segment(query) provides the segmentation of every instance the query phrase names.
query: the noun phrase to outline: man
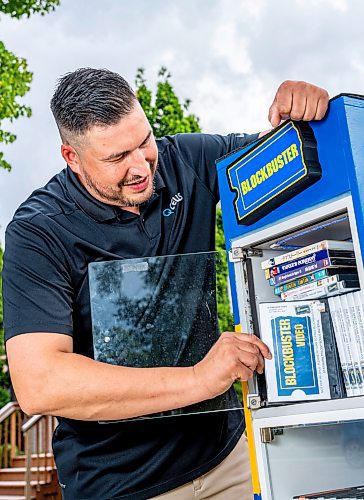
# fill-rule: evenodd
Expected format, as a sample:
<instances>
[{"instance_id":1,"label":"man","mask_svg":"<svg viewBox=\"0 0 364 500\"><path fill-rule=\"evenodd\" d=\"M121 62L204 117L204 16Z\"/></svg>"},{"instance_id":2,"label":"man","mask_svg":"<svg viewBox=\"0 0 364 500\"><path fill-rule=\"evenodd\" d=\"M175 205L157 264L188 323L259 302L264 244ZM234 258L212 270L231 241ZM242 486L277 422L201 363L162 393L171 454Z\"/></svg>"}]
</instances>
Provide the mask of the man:
<instances>
[{"instance_id":1,"label":"man","mask_svg":"<svg viewBox=\"0 0 364 500\"><path fill-rule=\"evenodd\" d=\"M228 136L184 134L155 141L149 124L129 85L117 74L105 70L81 69L62 77L50 104L62 139L61 153L68 166L43 188L36 191L21 205L7 229L4 262L4 315L8 357L12 380L20 405L27 414L52 414L60 418L53 442L59 477L65 499L146 499L159 495L163 498L250 498L248 466L242 467L240 458L246 450L242 412L237 411L100 425L98 420L119 420L179 408L224 394L236 379L245 380L263 371L264 359L272 357L264 343L252 335L224 332L201 362L189 367L131 368L94 361L88 283L88 263L123 258L181 254L214 250L215 205L219 200L214 160L256 138L242 134ZM270 110L271 124L275 126L286 117L309 120L323 118L329 101L326 91L302 82L285 82L279 89ZM179 200L170 216L161 215L176 194Z\"/></svg>"}]
</instances>

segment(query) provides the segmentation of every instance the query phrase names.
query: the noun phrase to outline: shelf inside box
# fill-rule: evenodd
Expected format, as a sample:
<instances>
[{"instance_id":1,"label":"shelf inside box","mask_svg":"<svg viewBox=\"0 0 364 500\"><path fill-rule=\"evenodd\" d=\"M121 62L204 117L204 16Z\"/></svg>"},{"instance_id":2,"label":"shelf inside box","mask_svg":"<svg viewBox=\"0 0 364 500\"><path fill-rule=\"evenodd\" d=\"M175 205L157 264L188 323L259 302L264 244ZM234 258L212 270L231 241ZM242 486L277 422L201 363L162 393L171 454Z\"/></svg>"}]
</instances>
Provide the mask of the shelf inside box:
<instances>
[{"instance_id":1,"label":"shelf inside box","mask_svg":"<svg viewBox=\"0 0 364 500\"><path fill-rule=\"evenodd\" d=\"M254 284L254 290L255 308L262 302L273 302L280 301L281 297L274 294L274 286L269 283L261 266L262 262L281 255L291 251L295 248L301 248L325 240L336 240L345 242L352 241L352 235L350 221L347 211L344 210L340 212L325 218L316 219L315 221L308 221L304 224L294 227L291 231L275 235L276 237L256 242L251 248L262 250L262 256L251 258L251 277ZM338 266L336 274L340 274L340 269ZM292 280L296 279L292 276Z\"/></svg>"},{"instance_id":2,"label":"shelf inside box","mask_svg":"<svg viewBox=\"0 0 364 500\"><path fill-rule=\"evenodd\" d=\"M325 425L289 427L280 427L273 431L274 438L271 442L262 444L269 469L270 495L261 495L265 499L278 500L291 499L307 492L324 491L345 488L363 484L364 446L363 432L364 424L363 420L351 420L349 421L326 422ZM344 498L359 498L357 497L345 496Z\"/></svg>"},{"instance_id":3,"label":"shelf inside box","mask_svg":"<svg viewBox=\"0 0 364 500\"><path fill-rule=\"evenodd\" d=\"M271 406L264 408L257 409L252 413L254 421L258 421L264 419L280 419L289 417L293 425L295 418L304 419L309 425L310 421L310 415L315 415L315 422L317 422L317 417L319 422L336 421L340 418L337 412L357 410L362 413L361 419L362 417L364 420L364 396L357 396L357 397L317 401L303 402L294 404L290 404L275 406ZM280 422L283 426L283 421Z\"/></svg>"},{"instance_id":4,"label":"shelf inside box","mask_svg":"<svg viewBox=\"0 0 364 500\"><path fill-rule=\"evenodd\" d=\"M278 235L271 239L260 242L254 245L254 248L265 250L271 250L279 254L294 248L300 248L327 239L345 241L351 241L351 233L349 220L347 212L345 211L328 218L322 219L306 224L291 231Z\"/></svg>"},{"instance_id":5,"label":"shelf inside box","mask_svg":"<svg viewBox=\"0 0 364 500\"><path fill-rule=\"evenodd\" d=\"M248 280L250 303L254 326L254 333L261 338L262 319L259 312L261 303L284 303L279 292L274 293L274 289L279 287L270 284L260 264L266 260L288 252L295 248L301 248L325 240L352 241L352 231L348 211L344 209L336 212L332 212L323 217L309 219L308 213L304 223L295 224L292 220L291 231L279 232L274 237L258 241L251 247L262 250L262 256L251 258L248 267ZM274 416L278 408L282 408L282 415L286 414L287 409L290 414L295 411L290 409L293 405L300 413L302 403L270 402L268 407L258 411L258 413L272 410ZM312 296L317 293L309 283L301 298L286 298L284 299L305 301L322 299L326 296L315 297L311 299L310 295L312 291ZM266 399L266 390L264 377L257 377L258 390L264 402ZM335 267L330 271L335 275L341 275L345 268ZM333 399L321 403L324 407L337 401ZM306 284L297 272L298 279L292 278L293 281L302 281L302 285ZM337 387L340 382L330 382L330 388ZM342 291L338 289L338 293L344 293L345 282L341 281ZM299 292L300 285L294 285L298 288L292 286L292 290ZM343 397L334 390L332 397ZM363 413L362 418L364 418L364 399L362 398ZM318 279L312 275L313 281ZM305 404L313 405L313 401ZM343 400L345 407L346 396ZM316 274L316 270L309 272ZM358 286L354 283L354 289ZM311 412L311 406L307 411ZM307 274L303 273L302 278Z\"/></svg>"}]
</instances>

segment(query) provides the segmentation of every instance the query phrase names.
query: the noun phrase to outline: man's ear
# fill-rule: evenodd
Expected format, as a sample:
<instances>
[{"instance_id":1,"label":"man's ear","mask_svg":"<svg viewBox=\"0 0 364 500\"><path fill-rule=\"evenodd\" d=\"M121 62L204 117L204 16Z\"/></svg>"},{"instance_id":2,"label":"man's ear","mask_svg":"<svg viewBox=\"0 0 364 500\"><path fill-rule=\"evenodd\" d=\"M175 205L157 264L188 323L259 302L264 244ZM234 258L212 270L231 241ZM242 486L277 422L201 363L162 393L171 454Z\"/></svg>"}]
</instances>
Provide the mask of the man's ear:
<instances>
[{"instance_id":1,"label":"man's ear","mask_svg":"<svg viewBox=\"0 0 364 500\"><path fill-rule=\"evenodd\" d=\"M72 146L68 144L62 144L61 149L61 154L64 159L66 162L70 167L74 173L80 173L80 160L78 154Z\"/></svg>"}]
</instances>

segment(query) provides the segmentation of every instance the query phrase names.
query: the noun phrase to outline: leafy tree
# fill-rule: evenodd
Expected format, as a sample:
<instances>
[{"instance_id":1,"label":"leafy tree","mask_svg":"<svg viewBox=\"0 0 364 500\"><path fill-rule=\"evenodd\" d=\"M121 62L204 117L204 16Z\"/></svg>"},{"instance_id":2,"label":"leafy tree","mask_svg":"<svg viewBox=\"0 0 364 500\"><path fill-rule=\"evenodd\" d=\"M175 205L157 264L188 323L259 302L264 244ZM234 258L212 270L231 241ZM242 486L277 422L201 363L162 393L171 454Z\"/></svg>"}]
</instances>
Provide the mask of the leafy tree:
<instances>
[{"instance_id":1,"label":"leafy tree","mask_svg":"<svg viewBox=\"0 0 364 500\"><path fill-rule=\"evenodd\" d=\"M11 16L11 17L19 19L23 16L29 17L31 14L38 13L42 15L54 10L56 6L60 5L60 0L0 0L0 11Z\"/></svg>"},{"instance_id":2,"label":"leafy tree","mask_svg":"<svg viewBox=\"0 0 364 500\"><path fill-rule=\"evenodd\" d=\"M31 109L28 107L17 102L17 97L22 96L29 90L32 78L32 74L27 69L27 64L25 60L17 57L6 49L3 43L0 40L0 143L8 144L13 142L17 138L14 134L2 129L2 124L3 120L7 119L11 122L15 119L21 116L31 117ZM0 166L8 170L12 169L10 165L4 158L4 153L0 151Z\"/></svg>"},{"instance_id":3,"label":"leafy tree","mask_svg":"<svg viewBox=\"0 0 364 500\"><path fill-rule=\"evenodd\" d=\"M15 55L6 48L3 42L0 41L0 143L7 144L14 142L16 138L14 134L3 129L3 121L13 122L13 120L23 116L31 117L31 110L29 107L18 102L18 98L24 96L30 88L30 84L32 80L32 74L28 69L26 60ZM24 16L28 17L34 13L39 13L42 15L52 10L59 4L59 0L0 0L0 13L7 14L14 18L19 19ZM0 167L10 170L12 166L4 159L4 153L0 150Z\"/></svg>"},{"instance_id":4,"label":"leafy tree","mask_svg":"<svg viewBox=\"0 0 364 500\"><path fill-rule=\"evenodd\" d=\"M29 91L32 78L32 74L28 69L26 60L15 55L5 47L4 43L0 40L0 144L8 144L14 142L16 138L15 134L4 129L4 122L12 122L16 119L23 116L28 117L32 116L30 107L18 102L18 98L22 97ZM17 19L19 19L24 16L28 17L34 13L38 13L42 15L55 9L61 0L0 0L0 14L5 14ZM10 400L9 394L10 382L7 370L7 365L5 356L3 322L3 311L1 287L2 256L3 252L0 246L0 408ZM11 169L11 165L4 159L4 153L0 150L0 168Z\"/></svg>"},{"instance_id":5,"label":"leafy tree","mask_svg":"<svg viewBox=\"0 0 364 500\"><path fill-rule=\"evenodd\" d=\"M188 114L189 105L191 100L187 99L181 104L170 82L171 75L165 67L162 67L158 74L160 79L157 84L157 87L154 100L152 91L147 87L143 68L137 69L136 80L137 98L142 106L151 125L155 136L160 137L167 135L179 133L197 132L201 132L198 118L192 114Z\"/></svg>"},{"instance_id":6,"label":"leafy tree","mask_svg":"<svg viewBox=\"0 0 364 500\"><path fill-rule=\"evenodd\" d=\"M188 98L181 103L174 90L171 84L171 75L164 66L159 71L156 91L154 97L152 91L147 85L144 75L144 69L140 67L137 71L135 83L137 97L146 114L154 133L157 138L172 134L188 132L201 132L199 120L196 116L188 112L191 101ZM231 330L233 327L233 320L230 307L227 290L227 264L226 260L224 235L222 227L222 220L221 211L219 208L217 212L216 237L216 249L222 252L222 265L219 266L217 276L218 308L219 325L221 331Z\"/></svg>"},{"instance_id":7,"label":"leafy tree","mask_svg":"<svg viewBox=\"0 0 364 500\"><path fill-rule=\"evenodd\" d=\"M220 331L234 331L234 322L228 294L228 270L226 249L224 231L223 233L222 214L221 209L217 208L216 227L216 250L220 252L222 262L218 269L217 276L218 311Z\"/></svg>"}]
</instances>

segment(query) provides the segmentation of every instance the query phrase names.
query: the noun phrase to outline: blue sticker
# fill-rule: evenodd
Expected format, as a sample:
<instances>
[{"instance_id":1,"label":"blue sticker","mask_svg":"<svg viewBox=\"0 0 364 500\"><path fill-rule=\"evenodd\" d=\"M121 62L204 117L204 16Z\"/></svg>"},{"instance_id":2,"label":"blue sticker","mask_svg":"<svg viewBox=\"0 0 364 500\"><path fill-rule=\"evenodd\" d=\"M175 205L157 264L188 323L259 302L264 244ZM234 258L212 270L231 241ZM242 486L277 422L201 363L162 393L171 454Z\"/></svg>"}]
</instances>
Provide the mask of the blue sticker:
<instances>
[{"instance_id":1,"label":"blue sticker","mask_svg":"<svg viewBox=\"0 0 364 500\"><path fill-rule=\"evenodd\" d=\"M286 191L308 175L308 169L304 157L302 140L297 126L290 121L269 136L255 147L250 150L228 168L227 173L230 189L236 193L234 207L238 222L242 221L264 205L275 199L283 193L290 195Z\"/></svg>"},{"instance_id":2,"label":"blue sticker","mask_svg":"<svg viewBox=\"0 0 364 500\"><path fill-rule=\"evenodd\" d=\"M271 320L272 328L275 358L278 395L285 396L292 393L298 389L303 390L307 395L320 394L317 374L312 333L311 318L308 316L303 316L298 318L293 316L282 316Z\"/></svg>"}]
</instances>

